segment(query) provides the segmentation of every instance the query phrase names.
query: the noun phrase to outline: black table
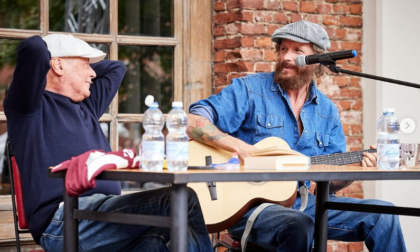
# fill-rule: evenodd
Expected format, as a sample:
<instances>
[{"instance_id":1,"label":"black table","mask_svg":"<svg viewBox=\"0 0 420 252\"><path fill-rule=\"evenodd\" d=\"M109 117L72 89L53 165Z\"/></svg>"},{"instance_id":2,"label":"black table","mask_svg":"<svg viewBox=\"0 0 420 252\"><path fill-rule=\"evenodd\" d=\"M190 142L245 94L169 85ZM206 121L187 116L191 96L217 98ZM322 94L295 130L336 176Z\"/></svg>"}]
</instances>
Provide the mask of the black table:
<instances>
[{"instance_id":1,"label":"black table","mask_svg":"<svg viewBox=\"0 0 420 252\"><path fill-rule=\"evenodd\" d=\"M374 205L328 202L329 193L328 182L334 180L420 180L420 169L409 169L393 171L384 171L373 168L367 168L348 166L313 165L309 170L303 171L240 170L236 171L204 170L189 170L185 172L147 172L137 169L108 170L99 175L96 179L124 181L172 183L171 204L171 217L101 212L82 210L78 210L78 204L77 197L69 197L64 192L64 251L77 251L78 241L78 219L87 219L91 220L167 227L171 229L171 251L178 252L187 251L187 183L198 182L221 182L244 181L304 181L308 180L315 181L317 185L315 223L315 251L327 251L327 213L328 209L405 215L420 216L420 209L403 207L379 206ZM53 173L49 172L48 176L52 178L65 178L65 172Z\"/></svg>"}]
</instances>

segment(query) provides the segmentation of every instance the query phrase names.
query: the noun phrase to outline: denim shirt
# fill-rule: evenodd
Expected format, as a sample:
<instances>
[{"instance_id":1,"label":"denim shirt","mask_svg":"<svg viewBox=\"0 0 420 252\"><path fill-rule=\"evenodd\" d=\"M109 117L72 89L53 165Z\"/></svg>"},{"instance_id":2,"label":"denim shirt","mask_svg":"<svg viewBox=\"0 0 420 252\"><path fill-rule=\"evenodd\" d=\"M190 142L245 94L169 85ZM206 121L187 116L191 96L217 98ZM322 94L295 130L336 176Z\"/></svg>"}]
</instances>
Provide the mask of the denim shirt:
<instances>
[{"instance_id":1,"label":"denim shirt","mask_svg":"<svg viewBox=\"0 0 420 252\"><path fill-rule=\"evenodd\" d=\"M337 108L331 100L317 89L313 80L310 85L308 98L300 112L300 116L303 126L302 134L299 138L298 122L294 115L288 94L274 80L274 72L254 74L232 80L232 84L223 89L220 93L192 104L189 109L190 113L206 117L220 130L249 144L254 144L267 137L274 136L284 139L291 148L308 156L316 156L346 151L346 142Z\"/></svg>"}]
</instances>

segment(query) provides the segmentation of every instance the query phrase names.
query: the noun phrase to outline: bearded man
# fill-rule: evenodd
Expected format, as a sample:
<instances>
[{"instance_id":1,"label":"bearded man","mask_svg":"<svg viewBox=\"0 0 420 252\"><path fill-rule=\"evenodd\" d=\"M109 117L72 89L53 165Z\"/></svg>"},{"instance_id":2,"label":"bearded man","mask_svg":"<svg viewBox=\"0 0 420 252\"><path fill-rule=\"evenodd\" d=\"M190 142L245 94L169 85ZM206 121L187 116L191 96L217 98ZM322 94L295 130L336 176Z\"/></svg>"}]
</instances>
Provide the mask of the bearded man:
<instances>
[{"instance_id":1,"label":"bearded man","mask_svg":"<svg viewBox=\"0 0 420 252\"><path fill-rule=\"evenodd\" d=\"M320 65L309 65L299 69L295 64L295 58L300 55L309 55L322 53L329 49L330 41L327 33L322 26L304 20L278 28L272 35L272 41L276 43L278 58L275 72L254 74L232 80L232 84L225 88L218 95L213 95L190 106L188 134L192 138L206 144L232 152L237 152L241 160L255 150L254 144L267 137L276 136L286 141L291 148L308 156L316 156L342 152L346 152L346 142L337 108L329 98L318 90L313 80L314 76L320 76L322 70ZM307 208L303 211L299 211L302 202L300 193L291 208L286 208L280 205L273 205L261 210L249 234L249 241L266 249L276 251L310 251L312 246L315 214L315 196L309 193ZM371 251L406 251L398 216L372 213L365 213L328 210L328 239L347 241L365 241L367 248ZM245 214L242 219L227 231L239 239L244 233L248 217L255 211L256 206ZM329 201L354 203L393 205L384 201L336 197L330 194ZM330 181L330 193L334 193L349 185L352 181ZM376 154L365 153L360 166L376 166Z\"/></svg>"}]
</instances>

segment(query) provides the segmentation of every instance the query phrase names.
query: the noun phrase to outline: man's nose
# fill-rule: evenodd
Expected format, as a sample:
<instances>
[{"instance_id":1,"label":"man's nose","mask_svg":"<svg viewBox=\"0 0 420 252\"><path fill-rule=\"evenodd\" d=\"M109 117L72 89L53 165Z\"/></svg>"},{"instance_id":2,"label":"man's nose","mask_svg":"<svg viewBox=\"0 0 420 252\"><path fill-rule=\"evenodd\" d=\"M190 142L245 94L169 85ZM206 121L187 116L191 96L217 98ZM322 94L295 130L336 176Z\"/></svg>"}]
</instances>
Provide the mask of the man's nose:
<instances>
[{"instance_id":1,"label":"man's nose","mask_svg":"<svg viewBox=\"0 0 420 252\"><path fill-rule=\"evenodd\" d=\"M288 51L284 53L284 58L283 56L284 61L291 61L293 62L295 58L295 56L289 49Z\"/></svg>"},{"instance_id":2,"label":"man's nose","mask_svg":"<svg viewBox=\"0 0 420 252\"><path fill-rule=\"evenodd\" d=\"M94 79L96 77L96 73L90 66L90 75L91 79Z\"/></svg>"}]
</instances>

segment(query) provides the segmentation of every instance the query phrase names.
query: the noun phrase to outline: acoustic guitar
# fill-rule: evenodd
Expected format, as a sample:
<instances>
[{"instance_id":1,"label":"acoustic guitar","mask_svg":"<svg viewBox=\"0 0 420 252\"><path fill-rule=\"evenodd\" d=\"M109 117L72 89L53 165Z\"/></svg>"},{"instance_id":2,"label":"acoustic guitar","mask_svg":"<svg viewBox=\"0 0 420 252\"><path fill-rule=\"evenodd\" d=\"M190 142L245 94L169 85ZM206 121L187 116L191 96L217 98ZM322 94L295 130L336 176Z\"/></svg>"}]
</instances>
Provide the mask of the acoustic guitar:
<instances>
[{"instance_id":1,"label":"acoustic guitar","mask_svg":"<svg viewBox=\"0 0 420 252\"><path fill-rule=\"evenodd\" d=\"M263 181L261 182L216 182L217 200L212 200L210 194L209 188L207 183L189 183L188 186L196 191L198 196L207 228L210 233L215 233L225 230L230 227L240 219L248 210L257 205L267 202L278 204L289 207L294 203L297 192L297 181ZM225 163L232 157L231 153L193 140L189 142L189 166L205 166L205 156L211 156L213 163ZM376 150L363 150L351 152L341 153L311 157L311 164L320 164L343 165L361 162L364 152L376 152ZM287 150L291 149L283 139L275 137L269 137L257 143L254 146L261 149L275 146L279 146Z\"/></svg>"}]
</instances>

